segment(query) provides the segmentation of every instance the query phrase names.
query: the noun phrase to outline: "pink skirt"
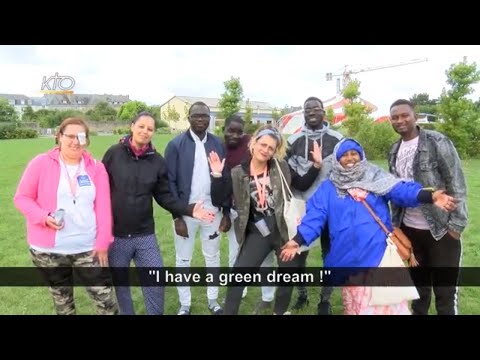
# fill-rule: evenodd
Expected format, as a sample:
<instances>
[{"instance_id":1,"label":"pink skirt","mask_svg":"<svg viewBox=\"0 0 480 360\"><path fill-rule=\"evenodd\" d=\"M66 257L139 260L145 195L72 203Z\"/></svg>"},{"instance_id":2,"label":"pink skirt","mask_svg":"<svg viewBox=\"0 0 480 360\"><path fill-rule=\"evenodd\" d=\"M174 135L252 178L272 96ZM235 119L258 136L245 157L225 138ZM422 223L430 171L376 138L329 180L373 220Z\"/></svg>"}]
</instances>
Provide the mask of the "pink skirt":
<instances>
[{"instance_id":1,"label":"pink skirt","mask_svg":"<svg viewBox=\"0 0 480 360\"><path fill-rule=\"evenodd\" d=\"M373 306L369 305L372 291L372 287L354 286L347 286L342 288L342 292L344 311L344 315L411 315L408 304L408 301L404 301L398 304L388 305L375 305Z\"/></svg>"}]
</instances>

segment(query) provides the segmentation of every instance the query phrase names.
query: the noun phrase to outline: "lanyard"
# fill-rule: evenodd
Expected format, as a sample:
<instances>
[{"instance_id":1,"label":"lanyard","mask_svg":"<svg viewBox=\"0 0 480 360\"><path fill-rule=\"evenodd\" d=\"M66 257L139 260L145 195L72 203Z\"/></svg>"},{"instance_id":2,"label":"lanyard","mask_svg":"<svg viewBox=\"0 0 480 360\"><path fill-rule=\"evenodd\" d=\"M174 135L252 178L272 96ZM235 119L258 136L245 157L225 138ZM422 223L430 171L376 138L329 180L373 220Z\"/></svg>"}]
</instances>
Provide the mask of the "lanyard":
<instances>
[{"instance_id":1,"label":"lanyard","mask_svg":"<svg viewBox=\"0 0 480 360\"><path fill-rule=\"evenodd\" d=\"M64 166L66 174L70 189L71 194L73 198L73 203L76 204L76 194L77 178L80 173L81 167L81 161L77 168L76 172L73 177L74 178L71 178L67 168L66 163L62 160Z\"/></svg>"},{"instance_id":2,"label":"lanyard","mask_svg":"<svg viewBox=\"0 0 480 360\"><path fill-rule=\"evenodd\" d=\"M263 172L263 183L261 186L256 174L253 175L258 195L258 202L261 208L263 209L265 208L266 200L266 182L267 170L267 166L265 166L265 168ZM251 166L251 172L253 172L253 168Z\"/></svg>"}]
</instances>

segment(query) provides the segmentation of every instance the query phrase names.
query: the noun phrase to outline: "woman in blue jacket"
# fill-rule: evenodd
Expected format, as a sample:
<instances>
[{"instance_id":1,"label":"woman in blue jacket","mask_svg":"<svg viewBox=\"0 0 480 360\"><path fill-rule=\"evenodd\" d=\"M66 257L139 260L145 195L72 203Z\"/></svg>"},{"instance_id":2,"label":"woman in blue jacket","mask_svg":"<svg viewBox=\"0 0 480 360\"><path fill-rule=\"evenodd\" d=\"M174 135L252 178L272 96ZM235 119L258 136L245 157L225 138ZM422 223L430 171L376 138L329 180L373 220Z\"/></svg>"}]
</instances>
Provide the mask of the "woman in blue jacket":
<instances>
[{"instance_id":1,"label":"woman in blue jacket","mask_svg":"<svg viewBox=\"0 0 480 360\"><path fill-rule=\"evenodd\" d=\"M330 230L331 248L324 261L324 267L357 268L378 267L384 255L387 246L386 235L361 201L365 200L388 228L392 231L389 200L402 207L416 207L423 203L432 203L446 211L455 210L455 199L440 190L434 192L422 189L422 185L415 182L407 182L392 175L367 161L361 145L353 139L346 138L339 142L334 149L333 168L329 178L324 181L307 203L307 212L298 228L297 235L284 246L282 257L286 260L293 259L300 244L308 245L318 237L327 223ZM342 291L345 314L409 314L408 306L406 301L400 304L385 306L368 306L372 287L363 287L345 286Z\"/></svg>"}]
</instances>

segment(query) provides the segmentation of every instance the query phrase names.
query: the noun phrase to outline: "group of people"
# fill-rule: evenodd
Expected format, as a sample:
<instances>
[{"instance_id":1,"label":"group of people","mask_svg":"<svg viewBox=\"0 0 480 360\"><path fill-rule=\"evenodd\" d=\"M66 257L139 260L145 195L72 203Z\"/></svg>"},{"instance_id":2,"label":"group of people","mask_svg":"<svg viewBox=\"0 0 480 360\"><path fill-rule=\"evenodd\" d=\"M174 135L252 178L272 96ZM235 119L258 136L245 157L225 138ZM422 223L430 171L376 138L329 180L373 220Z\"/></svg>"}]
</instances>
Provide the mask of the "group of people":
<instances>
[{"instance_id":1,"label":"group of people","mask_svg":"<svg viewBox=\"0 0 480 360\"><path fill-rule=\"evenodd\" d=\"M298 253L301 245L309 246L315 241L320 241L324 267L378 267L387 246L386 235L362 203L366 201L388 227L398 226L411 238L416 258L422 267L458 267L461 256L461 234L467 224L466 187L459 157L451 141L441 133L418 128L413 104L407 100L397 100L390 108L392 126L401 138L392 146L389 156L389 173L369 163L360 144L329 128L322 100L310 96L304 103L305 122L301 131L286 139L273 125L262 126L251 136L244 133L244 120L235 114L225 120L224 141L207 131L210 121L210 108L203 102L191 104L188 117L190 128L169 142L163 158L151 144L156 125L153 115L145 112L138 114L132 121L130 134L108 149L101 162L94 160L86 150L89 142L89 128L83 120L74 117L64 120L58 130L56 148L35 158L27 165L13 201L27 219L27 237L33 262L41 269L61 266L71 269L52 279L52 273L46 273L57 314L74 314L75 310L72 287L68 285L74 266L129 267L132 259L137 267L163 267L163 258L155 233L152 199L171 213L176 256L175 264L177 268L190 267L196 235L199 231L206 267L220 267L220 234L227 233L229 249L229 266L234 269L273 267L276 258L278 268L306 268L309 250ZM104 286L86 286L100 314L135 314L129 286ZM369 305L370 287L345 286L342 290L345 314L410 314L406 302L388 306ZM412 302L412 313L428 314L433 286L438 314L457 314L457 287L436 286L434 274L430 286L417 287L420 297ZM307 201L307 210L293 239L289 239L283 212L282 177L286 179L295 195ZM270 310L274 314L289 314L293 286L264 286L254 313ZM208 286L207 291L208 308L212 314L237 314L247 288L243 286L228 287L224 305L218 301L218 286ZM160 286L141 286L147 314L164 314L164 288ZM190 287L178 286L179 316L192 314ZM332 313L330 298L333 288L322 287L317 312L320 316ZM297 299L291 310L303 309L309 302L306 284L299 284ZM63 223L56 222L55 211L59 209L66 210Z\"/></svg>"}]
</instances>

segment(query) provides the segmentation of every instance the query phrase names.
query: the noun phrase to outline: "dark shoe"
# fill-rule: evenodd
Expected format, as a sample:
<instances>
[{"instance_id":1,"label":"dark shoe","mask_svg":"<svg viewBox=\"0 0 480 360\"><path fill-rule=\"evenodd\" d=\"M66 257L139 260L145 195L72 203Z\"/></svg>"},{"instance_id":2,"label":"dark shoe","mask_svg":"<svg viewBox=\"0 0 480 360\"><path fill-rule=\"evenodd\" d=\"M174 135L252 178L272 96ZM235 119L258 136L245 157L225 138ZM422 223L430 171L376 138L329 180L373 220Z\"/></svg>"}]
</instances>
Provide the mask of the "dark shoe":
<instances>
[{"instance_id":1,"label":"dark shoe","mask_svg":"<svg viewBox=\"0 0 480 360\"><path fill-rule=\"evenodd\" d=\"M210 312L214 315L221 315L223 314L223 310L221 306L217 304L217 305L212 306L214 307L209 307Z\"/></svg>"},{"instance_id":2,"label":"dark shoe","mask_svg":"<svg viewBox=\"0 0 480 360\"><path fill-rule=\"evenodd\" d=\"M317 309L317 315L332 315L332 311L330 302L325 301L319 303Z\"/></svg>"},{"instance_id":3,"label":"dark shoe","mask_svg":"<svg viewBox=\"0 0 480 360\"><path fill-rule=\"evenodd\" d=\"M264 312L264 311L272 309L273 301L268 302L268 301L261 300L261 301L257 303L256 307L253 313L253 315L258 315Z\"/></svg>"},{"instance_id":4,"label":"dark shoe","mask_svg":"<svg viewBox=\"0 0 480 360\"><path fill-rule=\"evenodd\" d=\"M292 308L292 310L296 311L301 310L306 306L309 305L309 301L307 297L301 296L299 296L296 302Z\"/></svg>"}]
</instances>

